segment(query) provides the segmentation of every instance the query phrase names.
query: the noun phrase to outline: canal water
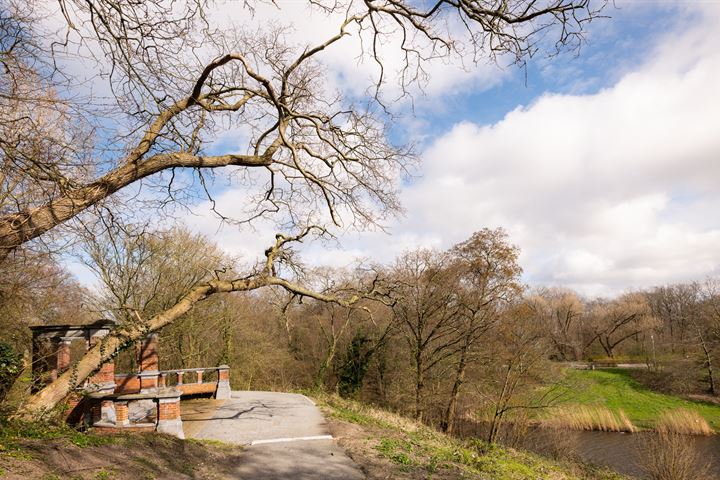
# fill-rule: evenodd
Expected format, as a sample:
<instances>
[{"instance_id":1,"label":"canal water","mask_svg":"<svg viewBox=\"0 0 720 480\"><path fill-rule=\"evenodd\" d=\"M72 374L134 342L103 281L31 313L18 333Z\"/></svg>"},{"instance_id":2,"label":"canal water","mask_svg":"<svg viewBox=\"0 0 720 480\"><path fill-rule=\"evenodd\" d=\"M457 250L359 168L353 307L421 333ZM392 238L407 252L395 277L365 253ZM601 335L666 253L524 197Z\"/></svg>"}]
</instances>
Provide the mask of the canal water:
<instances>
[{"instance_id":1,"label":"canal water","mask_svg":"<svg viewBox=\"0 0 720 480\"><path fill-rule=\"evenodd\" d=\"M647 478L642 467L646 449L656 449L656 436L649 432L634 433L558 430L532 427L516 431L506 428L503 432L504 442L512 446L532 451L545 456L557 458L569 458L612 469L620 473L643 479ZM686 436L682 439L691 444L692 448L697 454L703 474L697 476L697 480L720 480L720 434L710 436ZM467 422L459 426L458 434L464 438L473 437L485 438L487 427L481 424Z\"/></svg>"}]
</instances>

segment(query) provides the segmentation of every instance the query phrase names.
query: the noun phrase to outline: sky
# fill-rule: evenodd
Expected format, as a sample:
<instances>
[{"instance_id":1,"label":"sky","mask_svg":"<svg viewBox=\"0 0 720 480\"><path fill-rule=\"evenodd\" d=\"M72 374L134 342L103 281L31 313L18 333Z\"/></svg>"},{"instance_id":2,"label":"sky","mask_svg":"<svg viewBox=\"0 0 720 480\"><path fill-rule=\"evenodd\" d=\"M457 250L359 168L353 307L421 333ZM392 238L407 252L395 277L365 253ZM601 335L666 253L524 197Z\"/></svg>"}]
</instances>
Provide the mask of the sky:
<instances>
[{"instance_id":1,"label":"sky","mask_svg":"<svg viewBox=\"0 0 720 480\"><path fill-rule=\"evenodd\" d=\"M393 141L416 141L420 160L412 178L402 182L400 194L405 214L385 222L386 232L335 231L337 242L308 242L299 249L306 263L313 265L348 266L360 261L389 262L404 250L420 247L446 249L484 227L506 229L510 242L520 247L524 281L530 286L565 286L588 296L610 296L638 288L696 280L720 274L720 92L720 1L619 1L605 11L610 18L591 23L583 49L551 58L538 54L524 69L502 63L459 66L445 61L431 64L425 92L415 91L413 106L405 99L394 106L398 119L392 132ZM183 220L193 229L209 236L228 252L249 260L258 257L274 238L273 225L257 224L251 229L222 225L201 202ZM337 30L337 21L306 12L303 2L278 2L278 7L261 8L245 22L292 21L297 42L307 42ZM371 62L358 63L352 42L330 51L322 58L334 87L361 98L374 71ZM219 210L231 211L247 194L240 186L223 188L214 195ZM241 15L239 4L230 2L214 14L216 22L230 22ZM231 148L235 131L218 140L219 148Z\"/></svg>"}]
</instances>

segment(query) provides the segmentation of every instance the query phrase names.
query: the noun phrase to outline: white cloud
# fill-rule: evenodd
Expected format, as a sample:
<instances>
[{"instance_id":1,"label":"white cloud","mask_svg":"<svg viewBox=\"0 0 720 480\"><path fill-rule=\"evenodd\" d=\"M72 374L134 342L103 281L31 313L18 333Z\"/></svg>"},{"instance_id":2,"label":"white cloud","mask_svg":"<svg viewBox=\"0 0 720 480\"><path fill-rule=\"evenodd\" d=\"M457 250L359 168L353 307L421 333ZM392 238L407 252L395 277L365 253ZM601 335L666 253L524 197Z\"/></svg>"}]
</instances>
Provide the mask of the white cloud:
<instances>
[{"instance_id":1,"label":"white cloud","mask_svg":"<svg viewBox=\"0 0 720 480\"><path fill-rule=\"evenodd\" d=\"M314 243L303 247L304 257L311 263L346 265L360 257L388 261L403 249L419 246L448 247L483 227L505 227L521 249L527 283L566 285L588 295L607 295L629 288L696 279L718 272L720 253L720 183L720 93L716 90L720 82L720 31L715 27L720 10L704 4L695 14L694 23L661 37L645 63L625 73L615 85L590 95L545 94L530 105L518 107L492 126L459 122L424 151L422 177L403 189L402 198L408 217L390 226L393 234L389 237L381 233L342 235L342 248ZM242 254L260 253L275 232L268 225L253 235L226 230L215 238L229 250ZM341 49L330 62L340 78L348 79L356 62ZM459 76L447 79L435 71L438 93L472 80ZM241 191L228 190L222 199L229 207L244 195ZM211 234L218 223L208 220L197 228Z\"/></svg>"},{"instance_id":2,"label":"white cloud","mask_svg":"<svg viewBox=\"0 0 720 480\"><path fill-rule=\"evenodd\" d=\"M616 85L592 95L544 95L528 107L518 108L490 127L461 123L437 140L425 153L423 179L405 191L405 206L410 213L402 228L417 232L442 232L444 247L463 239L482 226L502 226L509 230L512 240L521 246L527 281L534 283L564 284L590 294L607 294L627 288L698 278L716 271L720 255L720 224L706 221L717 214L720 170L720 95L716 89L720 82L720 38L712 20L716 15L706 14L705 20L683 34L667 35L646 63L622 78ZM688 195L694 202L681 201Z\"/></svg>"},{"instance_id":3,"label":"white cloud","mask_svg":"<svg viewBox=\"0 0 720 480\"><path fill-rule=\"evenodd\" d=\"M211 22L215 25L225 25L229 28L240 27L256 29L258 25L280 25L291 28L291 39L300 51L307 46L314 46L322 43L337 34L346 16L344 12L327 13L317 8L313 8L306 2L291 1L267 3L259 2L253 5L252 16L241 1L218 2L210 13ZM369 55L372 39L367 32L361 34L353 24L346 29L349 35L329 47L316 57L327 70L331 88L363 98L371 89L380 74L379 64ZM469 89L477 91L488 89L497 84L507 75L492 62L473 64L464 66L456 59L438 58L423 63L424 72L420 72L422 91L415 84L409 90L417 104L427 106L437 102L439 96L453 95ZM399 43L402 37L398 31L396 35L388 36L378 49L378 55L382 60L386 84L382 96L390 102L401 94L398 82L404 63L404 55ZM459 24L451 28L460 41L463 34L463 27ZM362 10L364 6L360 1L349 10L352 16L353 8ZM389 20L382 28L389 31L395 24ZM422 37L418 35L414 41L422 43Z\"/></svg>"}]
</instances>

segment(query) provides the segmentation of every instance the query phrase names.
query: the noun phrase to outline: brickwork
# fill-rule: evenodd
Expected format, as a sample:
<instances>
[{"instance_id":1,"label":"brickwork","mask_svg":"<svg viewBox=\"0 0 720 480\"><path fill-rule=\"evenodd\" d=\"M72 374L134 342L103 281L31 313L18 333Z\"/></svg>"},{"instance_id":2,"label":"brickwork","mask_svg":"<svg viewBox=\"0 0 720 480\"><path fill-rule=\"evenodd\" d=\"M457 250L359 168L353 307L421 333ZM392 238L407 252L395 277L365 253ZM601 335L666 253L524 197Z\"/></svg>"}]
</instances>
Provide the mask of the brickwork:
<instances>
[{"instance_id":1,"label":"brickwork","mask_svg":"<svg viewBox=\"0 0 720 480\"><path fill-rule=\"evenodd\" d=\"M154 374L151 376L140 376L140 392L144 392L158 387L158 375Z\"/></svg>"},{"instance_id":2,"label":"brickwork","mask_svg":"<svg viewBox=\"0 0 720 480\"><path fill-rule=\"evenodd\" d=\"M116 424L120 425L124 425L128 424L129 420L129 414L127 402L121 401L123 402L115 402Z\"/></svg>"},{"instance_id":3,"label":"brickwork","mask_svg":"<svg viewBox=\"0 0 720 480\"><path fill-rule=\"evenodd\" d=\"M115 376L115 393L132 393L140 391L141 386L140 382L140 378L136 375L130 375L128 376Z\"/></svg>"},{"instance_id":4,"label":"brickwork","mask_svg":"<svg viewBox=\"0 0 720 480\"><path fill-rule=\"evenodd\" d=\"M91 416L93 423L98 422L102 420L102 402L97 401L93 401L92 406L91 404L90 410Z\"/></svg>"},{"instance_id":5,"label":"brickwork","mask_svg":"<svg viewBox=\"0 0 720 480\"><path fill-rule=\"evenodd\" d=\"M94 375L89 380L91 384L104 384L115 383L115 367L114 362L110 361L102 365L99 371Z\"/></svg>"},{"instance_id":6,"label":"brickwork","mask_svg":"<svg viewBox=\"0 0 720 480\"><path fill-rule=\"evenodd\" d=\"M180 412L179 401L167 403L160 402L158 406L158 420L172 420L180 418Z\"/></svg>"},{"instance_id":7,"label":"brickwork","mask_svg":"<svg viewBox=\"0 0 720 480\"><path fill-rule=\"evenodd\" d=\"M159 365L158 350L159 336L155 333L151 333L145 340L140 347L138 363L140 372L147 371L159 371Z\"/></svg>"},{"instance_id":8,"label":"brickwork","mask_svg":"<svg viewBox=\"0 0 720 480\"><path fill-rule=\"evenodd\" d=\"M181 390L183 395L191 395L205 393L215 393L218 384L214 383L205 383L199 384L195 383L178 385L175 387Z\"/></svg>"},{"instance_id":9,"label":"brickwork","mask_svg":"<svg viewBox=\"0 0 720 480\"><path fill-rule=\"evenodd\" d=\"M71 348L71 341L67 339L62 338L59 343L56 357L57 365L56 369L60 373L64 372L70 367L71 355L70 346Z\"/></svg>"},{"instance_id":10,"label":"brickwork","mask_svg":"<svg viewBox=\"0 0 720 480\"><path fill-rule=\"evenodd\" d=\"M84 414L88 411L90 402L87 401L78 394L71 394L66 400L66 405L65 415L66 421L72 424L80 424L84 419Z\"/></svg>"}]
</instances>

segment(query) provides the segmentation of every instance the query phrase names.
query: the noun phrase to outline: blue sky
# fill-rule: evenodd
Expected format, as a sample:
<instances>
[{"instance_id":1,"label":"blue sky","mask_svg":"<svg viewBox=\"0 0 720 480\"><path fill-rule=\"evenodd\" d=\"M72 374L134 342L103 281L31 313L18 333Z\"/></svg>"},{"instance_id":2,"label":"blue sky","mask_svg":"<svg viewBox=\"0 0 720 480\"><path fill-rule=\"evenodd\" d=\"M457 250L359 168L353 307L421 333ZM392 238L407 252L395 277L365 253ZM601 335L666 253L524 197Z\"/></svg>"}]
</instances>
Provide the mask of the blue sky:
<instances>
[{"instance_id":1,"label":"blue sky","mask_svg":"<svg viewBox=\"0 0 720 480\"><path fill-rule=\"evenodd\" d=\"M586 43L579 53L568 52L550 59L540 53L528 62L526 70L510 65L469 67L467 72L442 64L432 65L424 96L416 91L414 112L405 101L392 106L399 117L392 132L393 141L418 141L420 163L412 181L402 184L401 195L406 214L385 224L392 233L337 231L339 244L310 243L301 249L309 264L350 265L361 259L388 262L404 249L419 247L448 248L483 227L507 229L511 241L521 247L525 281L530 285L563 285L589 296L615 294L634 288L700 279L717 274L720 255L720 226L716 215L720 204L720 134L720 97L714 85L720 85L720 35L716 26L720 17L720 2L623 1L607 8L608 18L590 24ZM260 223L252 230L220 225L201 201L184 220L188 225L216 240L223 248L250 261L258 256L274 235L274 225ZM361 99L373 66L354 59L352 43L324 53L323 61L334 86ZM304 18L304 23L294 25L298 43L335 31L336 20L307 16L302 2L280 2L278 8L259 9L251 23ZM231 212L247 195L245 187L219 182L215 191L219 209ZM242 16L239 4L230 2L215 17L229 23ZM213 149L232 149L242 143L242 133L230 132Z\"/></svg>"}]
</instances>

